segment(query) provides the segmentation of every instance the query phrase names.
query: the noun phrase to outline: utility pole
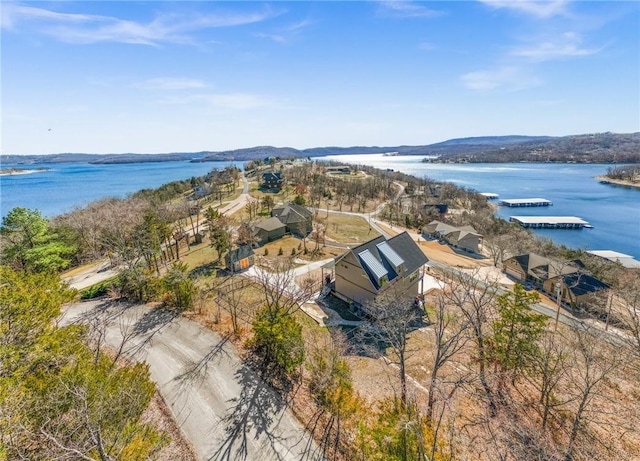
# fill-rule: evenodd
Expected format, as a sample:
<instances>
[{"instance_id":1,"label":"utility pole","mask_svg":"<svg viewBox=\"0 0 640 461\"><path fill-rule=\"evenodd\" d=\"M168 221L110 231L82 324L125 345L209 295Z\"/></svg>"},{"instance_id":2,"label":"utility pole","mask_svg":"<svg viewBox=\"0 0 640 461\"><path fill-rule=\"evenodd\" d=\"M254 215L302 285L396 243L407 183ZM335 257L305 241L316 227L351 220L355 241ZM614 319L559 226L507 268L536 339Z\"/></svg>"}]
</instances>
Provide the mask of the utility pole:
<instances>
[{"instance_id":1,"label":"utility pole","mask_svg":"<svg viewBox=\"0 0 640 461\"><path fill-rule=\"evenodd\" d=\"M561 305L562 295L562 284L560 279L555 285L557 302L557 310L555 320L555 324L554 331L558 331L557 330L559 319Z\"/></svg>"}]
</instances>

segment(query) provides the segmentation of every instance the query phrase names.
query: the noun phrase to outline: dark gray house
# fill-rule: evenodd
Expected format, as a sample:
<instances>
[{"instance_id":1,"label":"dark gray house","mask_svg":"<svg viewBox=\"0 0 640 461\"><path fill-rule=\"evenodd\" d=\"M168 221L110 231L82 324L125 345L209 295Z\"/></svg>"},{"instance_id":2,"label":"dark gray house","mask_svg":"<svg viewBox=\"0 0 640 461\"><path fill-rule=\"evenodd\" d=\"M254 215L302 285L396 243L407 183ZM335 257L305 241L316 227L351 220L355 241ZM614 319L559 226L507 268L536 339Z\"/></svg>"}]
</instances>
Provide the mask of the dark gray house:
<instances>
[{"instance_id":1,"label":"dark gray house","mask_svg":"<svg viewBox=\"0 0 640 461\"><path fill-rule=\"evenodd\" d=\"M273 190L277 190L281 189L284 183L284 179L281 172L266 172L262 174L261 188L266 189Z\"/></svg>"},{"instance_id":2,"label":"dark gray house","mask_svg":"<svg viewBox=\"0 0 640 461\"><path fill-rule=\"evenodd\" d=\"M232 272L238 272L251 267L254 263L254 251L250 245L244 245L228 252L225 257L225 261L227 269Z\"/></svg>"},{"instance_id":3,"label":"dark gray house","mask_svg":"<svg viewBox=\"0 0 640 461\"><path fill-rule=\"evenodd\" d=\"M276 217L272 217L258 223L254 227L254 234L256 238L256 244L263 245L271 241L281 238L286 233L286 226Z\"/></svg>"},{"instance_id":4,"label":"dark gray house","mask_svg":"<svg viewBox=\"0 0 640 461\"><path fill-rule=\"evenodd\" d=\"M406 231L387 240L382 236L377 237L365 243L353 248L335 259L335 295L348 302L362 306L393 289L394 295L400 292L403 297L414 298L421 294L422 267L427 263L428 259Z\"/></svg>"},{"instance_id":5,"label":"dark gray house","mask_svg":"<svg viewBox=\"0 0 640 461\"><path fill-rule=\"evenodd\" d=\"M302 206L291 203L289 203L281 207L275 208L271 211L272 217L278 218L286 227L286 231L304 238L312 231L312 212Z\"/></svg>"}]
</instances>

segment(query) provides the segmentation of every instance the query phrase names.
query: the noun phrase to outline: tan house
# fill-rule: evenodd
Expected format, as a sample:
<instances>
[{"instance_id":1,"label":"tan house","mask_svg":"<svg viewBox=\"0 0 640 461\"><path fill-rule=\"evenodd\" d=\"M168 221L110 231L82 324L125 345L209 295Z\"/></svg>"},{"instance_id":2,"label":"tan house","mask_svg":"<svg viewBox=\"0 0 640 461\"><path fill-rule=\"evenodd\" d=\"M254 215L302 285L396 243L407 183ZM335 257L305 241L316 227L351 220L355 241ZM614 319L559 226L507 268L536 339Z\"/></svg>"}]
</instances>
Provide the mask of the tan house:
<instances>
[{"instance_id":1,"label":"tan house","mask_svg":"<svg viewBox=\"0 0 640 461\"><path fill-rule=\"evenodd\" d=\"M579 271L573 273L548 279L543 282L543 291L556 296L559 291L561 295L562 302L576 308L592 310L595 307L602 306L608 302L608 299L610 286L588 274Z\"/></svg>"},{"instance_id":2,"label":"tan house","mask_svg":"<svg viewBox=\"0 0 640 461\"><path fill-rule=\"evenodd\" d=\"M423 227L422 233L429 236L440 239L444 239L447 243L457 248L477 253L479 252L483 237L471 226L456 227L439 221L433 221Z\"/></svg>"},{"instance_id":3,"label":"tan house","mask_svg":"<svg viewBox=\"0 0 640 461\"><path fill-rule=\"evenodd\" d=\"M503 261L503 269L505 273L523 284L531 284L541 291L556 299L559 293L562 302L576 308L587 308L596 304L602 304L607 296L606 292L610 287L605 283L586 273L582 262L578 260L564 262L552 260L534 253L513 256Z\"/></svg>"},{"instance_id":4,"label":"tan house","mask_svg":"<svg viewBox=\"0 0 640 461\"><path fill-rule=\"evenodd\" d=\"M530 282L542 290L544 281L555 278L559 276L578 272L584 267L580 261L561 262L552 260L534 253L530 253L512 257L503 261L503 269L505 273L518 281L523 283Z\"/></svg>"},{"instance_id":5,"label":"tan house","mask_svg":"<svg viewBox=\"0 0 640 461\"><path fill-rule=\"evenodd\" d=\"M405 232L386 240L382 235L351 249L335 259L335 295L345 301L365 309L367 303L388 292L401 293L403 297L414 298L421 294L422 267L428 262L427 258L408 233Z\"/></svg>"}]
</instances>

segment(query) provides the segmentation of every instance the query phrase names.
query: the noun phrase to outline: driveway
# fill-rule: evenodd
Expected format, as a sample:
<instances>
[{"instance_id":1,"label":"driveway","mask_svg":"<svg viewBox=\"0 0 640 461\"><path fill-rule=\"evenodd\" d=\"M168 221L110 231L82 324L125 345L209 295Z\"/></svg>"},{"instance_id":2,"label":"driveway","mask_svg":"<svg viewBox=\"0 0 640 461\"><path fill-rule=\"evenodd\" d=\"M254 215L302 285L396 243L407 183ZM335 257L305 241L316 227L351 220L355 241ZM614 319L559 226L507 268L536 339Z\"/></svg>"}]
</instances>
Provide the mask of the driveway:
<instances>
[{"instance_id":1,"label":"driveway","mask_svg":"<svg viewBox=\"0 0 640 461\"><path fill-rule=\"evenodd\" d=\"M152 378L171 411L177 423L201 460L293 461L322 459L316 446L276 392L263 381L239 358L233 345L224 338L194 322L165 309L139 305L130 306L120 303L94 301L74 304L65 309L62 324L77 322L89 322L94 318L108 319L106 342L114 348L121 343L123 336L131 336L125 346L126 356L131 359L148 363Z\"/></svg>"}]
</instances>

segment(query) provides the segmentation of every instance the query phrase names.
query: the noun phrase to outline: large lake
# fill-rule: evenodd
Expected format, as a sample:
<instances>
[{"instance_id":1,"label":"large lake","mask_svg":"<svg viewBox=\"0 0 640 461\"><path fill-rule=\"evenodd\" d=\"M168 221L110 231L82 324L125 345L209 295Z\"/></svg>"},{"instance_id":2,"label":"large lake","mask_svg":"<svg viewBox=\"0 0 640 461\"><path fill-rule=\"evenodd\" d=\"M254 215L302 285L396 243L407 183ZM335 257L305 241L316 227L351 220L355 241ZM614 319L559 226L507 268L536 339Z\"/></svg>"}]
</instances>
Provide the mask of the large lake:
<instances>
[{"instance_id":1,"label":"large lake","mask_svg":"<svg viewBox=\"0 0 640 461\"><path fill-rule=\"evenodd\" d=\"M537 234L574 248L583 248L593 250L607 249L629 254L640 260L640 189L600 184L594 177L606 173L608 165L514 163L504 164L447 164L423 163L421 156L384 156L380 154L364 155L346 155L323 157L324 159L383 168L389 168L421 178L426 177L440 181L446 181L482 192L498 193L501 199L541 197L552 201L553 205L549 207L517 208L500 207L497 214L507 220L513 215L536 216L577 216L589 222L595 228L578 230L550 229L534 230Z\"/></svg>"},{"instance_id":2,"label":"large lake","mask_svg":"<svg viewBox=\"0 0 640 461\"><path fill-rule=\"evenodd\" d=\"M571 230L535 230L536 234L544 236L571 247L591 249L609 249L628 254L640 260L640 190L601 184L593 177L606 173L608 165L540 164L517 163L507 164L443 164L421 163L422 156L385 157L380 154L328 156L320 159L392 169L422 178L426 176L434 180L447 181L482 192L498 193L502 199L541 197L552 201L554 206L535 208L499 208L498 215L506 219L512 215L558 215L579 216L593 225L593 229ZM93 165L84 163L64 164L29 165L28 168L47 167L52 171L23 175L0 176L0 210L2 217L15 206L39 209L46 217L60 214L99 198L114 196L123 197L142 188L154 188L168 182L203 175L215 168L222 168L232 163L241 167L243 162L213 162L207 163L168 162L139 164Z\"/></svg>"}]
</instances>

